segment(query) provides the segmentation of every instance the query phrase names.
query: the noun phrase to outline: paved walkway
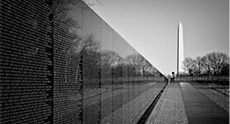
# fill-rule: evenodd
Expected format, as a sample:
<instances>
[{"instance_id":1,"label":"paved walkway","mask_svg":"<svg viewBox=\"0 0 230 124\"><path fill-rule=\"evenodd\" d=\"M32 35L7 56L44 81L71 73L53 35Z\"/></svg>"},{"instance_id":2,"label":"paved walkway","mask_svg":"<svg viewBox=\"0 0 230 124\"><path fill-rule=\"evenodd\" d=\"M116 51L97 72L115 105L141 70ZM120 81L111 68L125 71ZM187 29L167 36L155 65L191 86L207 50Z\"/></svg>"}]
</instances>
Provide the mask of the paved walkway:
<instances>
[{"instance_id":1,"label":"paved walkway","mask_svg":"<svg viewBox=\"0 0 230 124\"><path fill-rule=\"evenodd\" d=\"M205 95L219 106L229 113L229 96L222 94L222 93L210 88L205 85L198 83L194 82L190 84L197 89L202 93Z\"/></svg>"},{"instance_id":2,"label":"paved walkway","mask_svg":"<svg viewBox=\"0 0 230 124\"><path fill-rule=\"evenodd\" d=\"M167 124L221 124L228 124L229 122L229 113L215 103L211 100L205 95L189 83L185 82L182 82L178 83L172 83L168 86L154 109L151 114L150 117L147 122L149 124L158 124L162 123Z\"/></svg>"},{"instance_id":3,"label":"paved walkway","mask_svg":"<svg viewBox=\"0 0 230 124\"><path fill-rule=\"evenodd\" d=\"M188 118L190 124L229 124L229 116L228 112L227 112L216 104L203 94L200 92L190 84L186 82L181 82L183 83L180 83L184 101L187 114Z\"/></svg>"}]
</instances>

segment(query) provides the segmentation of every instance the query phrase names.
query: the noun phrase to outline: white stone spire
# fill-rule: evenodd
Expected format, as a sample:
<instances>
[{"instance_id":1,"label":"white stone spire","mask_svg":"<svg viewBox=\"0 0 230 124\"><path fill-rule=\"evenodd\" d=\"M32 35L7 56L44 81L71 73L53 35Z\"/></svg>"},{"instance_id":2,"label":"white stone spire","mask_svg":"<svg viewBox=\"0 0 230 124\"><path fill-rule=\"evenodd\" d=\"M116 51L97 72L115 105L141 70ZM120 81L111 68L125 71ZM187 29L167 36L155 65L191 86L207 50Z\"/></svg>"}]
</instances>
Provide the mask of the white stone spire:
<instances>
[{"instance_id":1,"label":"white stone spire","mask_svg":"<svg viewBox=\"0 0 230 124\"><path fill-rule=\"evenodd\" d=\"M179 26L179 27L183 27L182 23L180 21Z\"/></svg>"},{"instance_id":2,"label":"white stone spire","mask_svg":"<svg viewBox=\"0 0 230 124\"><path fill-rule=\"evenodd\" d=\"M177 48L178 46L177 51L177 74L183 72L183 68L184 54L184 47L183 42L184 44L183 33L183 26L181 22L180 21L178 28L178 35L177 39L178 37L177 41L178 39L177 44Z\"/></svg>"}]
</instances>

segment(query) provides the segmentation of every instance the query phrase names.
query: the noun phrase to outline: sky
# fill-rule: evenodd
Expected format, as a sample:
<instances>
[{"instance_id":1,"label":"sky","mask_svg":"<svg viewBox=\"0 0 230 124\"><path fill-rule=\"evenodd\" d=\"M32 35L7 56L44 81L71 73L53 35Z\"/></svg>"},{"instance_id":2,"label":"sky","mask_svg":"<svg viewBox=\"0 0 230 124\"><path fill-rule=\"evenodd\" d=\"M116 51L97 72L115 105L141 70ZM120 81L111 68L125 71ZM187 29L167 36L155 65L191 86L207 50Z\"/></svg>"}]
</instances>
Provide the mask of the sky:
<instances>
[{"instance_id":1,"label":"sky","mask_svg":"<svg viewBox=\"0 0 230 124\"><path fill-rule=\"evenodd\" d=\"M223 52L229 55L229 0L103 0L101 4L97 4L92 7L95 12L130 44L160 71L164 74L171 74L172 71L176 72L177 29L180 22L182 23L184 32L184 56L195 58L198 56L202 56L211 52Z\"/></svg>"}]
</instances>

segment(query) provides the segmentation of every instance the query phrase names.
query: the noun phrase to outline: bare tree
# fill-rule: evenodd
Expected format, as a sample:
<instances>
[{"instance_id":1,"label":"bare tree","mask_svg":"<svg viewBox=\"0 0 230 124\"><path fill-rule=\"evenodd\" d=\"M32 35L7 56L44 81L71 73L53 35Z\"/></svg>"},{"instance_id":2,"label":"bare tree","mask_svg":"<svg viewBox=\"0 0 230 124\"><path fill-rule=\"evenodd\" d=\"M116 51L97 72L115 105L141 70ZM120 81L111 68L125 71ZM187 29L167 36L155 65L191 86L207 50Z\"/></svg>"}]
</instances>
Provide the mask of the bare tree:
<instances>
[{"instance_id":1,"label":"bare tree","mask_svg":"<svg viewBox=\"0 0 230 124\"><path fill-rule=\"evenodd\" d=\"M229 76L229 63L228 63L224 64L224 65L221 71L220 75L225 76Z\"/></svg>"},{"instance_id":2,"label":"bare tree","mask_svg":"<svg viewBox=\"0 0 230 124\"><path fill-rule=\"evenodd\" d=\"M141 57L137 54L133 54L128 56L125 58L125 59L127 63L128 63L130 67L136 70L137 72L138 73L140 69L140 63Z\"/></svg>"},{"instance_id":3,"label":"bare tree","mask_svg":"<svg viewBox=\"0 0 230 124\"><path fill-rule=\"evenodd\" d=\"M113 69L117 70L115 68L119 67L121 64L122 57L117 53L113 51L109 50L104 50L102 51L101 52L101 74L102 74L101 76L105 78L106 77L111 77Z\"/></svg>"},{"instance_id":4,"label":"bare tree","mask_svg":"<svg viewBox=\"0 0 230 124\"><path fill-rule=\"evenodd\" d=\"M210 63L207 58L207 56L202 56L201 59L201 66L203 71L203 75L204 74L210 75L212 71L210 64Z\"/></svg>"},{"instance_id":5,"label":"bare tree","mask_svg":"<svg viewBox=\"0 0 230 124\"><path fill-rule=\"evenodd\" d=\"M227 54L219 52L214 52L210 53L206 55L207 59L207 64L209 64L211 69L212 69L212 73L215 75L219 75L221 72L221 71L225 65L229 63L229 59Z\"/></svg>"},{"instance_id":6,"label":"bare tree","mask_svg":"<svg viewBox=\"0 0 230 124\"><path fill-rule=\"evenodd\" d=\"M202 64L201 57L199 55L197 58L196 56L196 60L195 63L196 61L197 70L196 74L199 75L201 74L202 70Z\"/></svg>"},{"instance_id":7,"label":"bare tree","mask_svg":"<svg viewBox=\"0 0 230 124\"><path fill-rule=\"evenodd\" d=\"M102 65L109 65L111 67L117 65L119 65L122 59L122 57L117 53L113 51L109 50L104 50L106 51L102 51L101 56L102 61Z\"/></svg>"},{"instance_id":8,"label":"bare tree","mask_svg":"<svg viewBox=\"0 0 230 124\"><path fill-rule=\"evenodd\" d=\"M191 57L185 58L185 61L183 62L184 66L184 70L188 71L189 75L194 74L198 75L203 74L212 75L216 75L229 74L226 72L226 68L229 68L229 58L227 54L219 52L211 52L213 53L209 53L204 56L200 57L199 55L196 59L189 58Z\"/></svg>"},{"instance_id":9,"label":"bare tree","mask_svg":"<svg viewBox=\"0 0 230 124\"><path fill-rule=\"evenodd\" d=\"M151 69L149 68L152 68L152 64L147 61L142 55L138 54L132 54L134 55L130 55L126 57L126 61L130 66L136 70L137 74L142 74L140 73L144 74L150 72Z\"/></svg>"},{"instance_id":10,"label":"bare tree","mask_svg":"<svg viewBox=\"0 0 230 124\"><path fill-rule=\"evenodd\" d=\"M198 68L196 64L197 63L196 60L193 59L189 57L185 58L185 60L183 62L184 66L184 70L187 71L188 71L189 75L191 75L195 74L195 73Z\"/></svg>"}]
</instances>

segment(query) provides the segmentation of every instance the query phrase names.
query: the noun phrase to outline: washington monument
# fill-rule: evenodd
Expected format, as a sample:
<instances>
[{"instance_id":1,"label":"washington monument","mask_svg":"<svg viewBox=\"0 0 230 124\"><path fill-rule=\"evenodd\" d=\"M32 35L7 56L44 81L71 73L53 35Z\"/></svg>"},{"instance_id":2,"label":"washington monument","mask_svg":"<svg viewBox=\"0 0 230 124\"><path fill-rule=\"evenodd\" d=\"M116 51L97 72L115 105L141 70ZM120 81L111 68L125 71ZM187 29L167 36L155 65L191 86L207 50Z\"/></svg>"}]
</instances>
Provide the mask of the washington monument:
<instances>
[{"instance_id":1,"label":"washington monument","mask_svg":"<svg viewBox=\"0 0 230 124\"><path fill-rule=\"evenodd\" d=\"M177 42L177 75L179 75L182 71L183 73L183 68L184 54L184 48L183 41L184 43L183 36L183 26L181 22L180 22L178 27Z\"/></svg>"}]
</instances>

